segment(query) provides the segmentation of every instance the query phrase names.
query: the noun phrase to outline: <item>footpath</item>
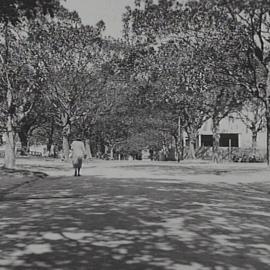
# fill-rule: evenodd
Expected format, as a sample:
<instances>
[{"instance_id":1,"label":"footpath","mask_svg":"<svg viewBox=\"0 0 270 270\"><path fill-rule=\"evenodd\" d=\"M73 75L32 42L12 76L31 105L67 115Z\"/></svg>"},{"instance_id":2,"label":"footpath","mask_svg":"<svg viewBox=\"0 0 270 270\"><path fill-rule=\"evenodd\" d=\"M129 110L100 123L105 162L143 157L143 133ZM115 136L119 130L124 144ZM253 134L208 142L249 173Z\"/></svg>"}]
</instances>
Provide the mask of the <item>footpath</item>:
<instances>
[{"instance_id":1,"label":"footpath","mask_svg":"<svg viewBox=\"0 0 270 270\"><path fill-rule=\"evenodd\" d=\"M114 178L121 179L129 178L130 179L139 179L155 181L177 182L181 181L194 182L198 182L201 184L207 184L224 182L228 184L250 183L257 182L268 182L270 179L270 170L265 163L226 163L216 164L206 161L197 161L186 160L180 163L174 162L129 161L107 161L94 159L90 161L84 161L82 171L82 176L96 177L114 179ZM45 159L19 158L17 161L17 166L16 170L0 170L0 190L12 188L12 186L22 184L25 182L46 177L68 177L73 176L73 169L70 162L63 162L58 159ZM0 160L0 166L4 160Z\"/></svg>"}]
</instances>

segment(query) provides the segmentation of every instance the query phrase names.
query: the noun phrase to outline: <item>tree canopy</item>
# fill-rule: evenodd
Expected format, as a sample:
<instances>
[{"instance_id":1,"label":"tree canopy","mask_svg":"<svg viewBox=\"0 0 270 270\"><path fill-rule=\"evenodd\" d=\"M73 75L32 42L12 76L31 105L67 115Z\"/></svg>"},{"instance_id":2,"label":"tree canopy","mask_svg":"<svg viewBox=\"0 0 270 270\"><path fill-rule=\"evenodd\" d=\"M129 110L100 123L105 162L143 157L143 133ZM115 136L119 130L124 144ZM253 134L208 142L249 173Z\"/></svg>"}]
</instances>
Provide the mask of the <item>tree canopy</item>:
<instances>
[{"instance_id":1,"label":"tree canopy","mask_svg":"<svg viewBox=\"0 0 270 270\"><path fill-rule=\"evenodd\" d=\"M16 25L21 22L22 22L23 18L32 19L36 18L40 14L45 15L49 14L50 16L54 16L55 11L60 5L59 0L11 0L5 1L7 0L0 0L0 23L5 23L5 24L10 22L11 24Z\"/></svg>"},{"instance_id":2,"label":"tree canopy","mask_svg":"<svg viewBox=\"0 0 270 270\"><path fill-rule=\"evenodd\" d=\"M6 135L10 161L15 158L15 139L17 132L26 145L29 138L44 132L48 138L41 141L46 141L49 149L55 140L62 145L64 156L68 159L70 140L80 134L95 151L109 148L111 152L126 148L131 152L138 151L138 146L146 135L152 136L156 146L164 144L168 136L173 137L177 148L183 146L183 130L186 134L190 152L188 156L194 158L198 142L198 131L206 120L213 119L212 131L214 140L213 157L219 152L219 123L225 117L234 112L240 113L250 107L259 105L264 115L268 132L267 143L268 149L267 156L269 161L270 131L270 117L269 96L270 92L269 57L269 20L270 1L239 1L208 0L193 1L161 0L136 0L134 7L128 7L123 15L123 38L104 37L105 24L102 20L93 26L83 24L78 14L68 10L55 0L15 0L0 2L0 12L1 42L0 47L1 61L0 100L1 104L0 119L1 128ZM136 146L132 149L132 140Z\"/></svg>"}]
</instances>

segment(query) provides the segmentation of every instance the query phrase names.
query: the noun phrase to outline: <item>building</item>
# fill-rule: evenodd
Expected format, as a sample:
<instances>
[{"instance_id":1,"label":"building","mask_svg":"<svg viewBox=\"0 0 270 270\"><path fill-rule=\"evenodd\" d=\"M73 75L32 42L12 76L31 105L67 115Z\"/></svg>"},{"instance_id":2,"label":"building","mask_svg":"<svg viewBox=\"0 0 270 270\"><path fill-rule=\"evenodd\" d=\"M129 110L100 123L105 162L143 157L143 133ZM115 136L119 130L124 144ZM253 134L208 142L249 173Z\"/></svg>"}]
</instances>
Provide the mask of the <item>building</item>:
<instances>
[{"instance_id":1,"label":"building","mask_svg":"<svg viewBox=\"0 0 270 270\"><path fill-rule=\"evenodd\" d=\"M242 121L237 114L234 113L221 120L220 125L219 131L220 137L220 147L227 147L232 146L230 147L247 148L251 148L252 144L252 134L250 130ZM198 143L199 147L204 146L213 146L212 127L212 119L205 122L199 131ZM264 131L258 133L257 140L257 149L264 150L266 151L266 130L262 130Z\"/></svg>"}]
</instances>

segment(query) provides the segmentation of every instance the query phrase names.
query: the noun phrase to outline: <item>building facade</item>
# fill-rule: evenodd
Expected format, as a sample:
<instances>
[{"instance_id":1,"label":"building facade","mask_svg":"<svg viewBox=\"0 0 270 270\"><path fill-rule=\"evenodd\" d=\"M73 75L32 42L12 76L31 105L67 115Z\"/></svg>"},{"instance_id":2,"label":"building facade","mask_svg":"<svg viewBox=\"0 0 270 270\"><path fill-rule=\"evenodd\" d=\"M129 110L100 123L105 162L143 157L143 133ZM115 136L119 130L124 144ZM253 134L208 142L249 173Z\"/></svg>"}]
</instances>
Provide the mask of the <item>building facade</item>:
<instances>
[{"instance_id":1,"label":"building facade","mask_svg":"<svg viewBox=\"0 0 270 270\"><path fill-rule=\"evenodd\" d=\"M237 114L230 114L229 116L221 120L220 125L219 131L220 137L220 147L230 147L247 148L251 148L252 144L252 133L250 129L244 124ZM213 146L212 128L213 124L211 118L205 122L199 131L199 135L198 140L199 147L206 146ZM257 149L266 150L266 129L265 129L258 133L257 140Z\"/></svg>"}]
</instances>

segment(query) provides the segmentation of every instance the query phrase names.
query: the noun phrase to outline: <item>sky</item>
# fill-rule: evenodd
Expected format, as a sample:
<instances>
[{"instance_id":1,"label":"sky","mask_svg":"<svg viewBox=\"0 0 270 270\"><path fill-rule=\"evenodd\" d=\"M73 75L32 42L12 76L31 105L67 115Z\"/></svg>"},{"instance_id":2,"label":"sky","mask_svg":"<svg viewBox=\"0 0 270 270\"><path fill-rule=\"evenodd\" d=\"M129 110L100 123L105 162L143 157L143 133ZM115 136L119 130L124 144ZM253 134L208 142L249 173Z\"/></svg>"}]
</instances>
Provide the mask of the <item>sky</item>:
<instances>
[{"instance_id":1,"label":"sky","mask_svg":"<svg viewBox=\"0 0 270 270\"><path fill-rule=\"evenodd\" d=\"M109 35L117 38L121 36L122 24L122 15L127 5L133 5L134 0L67 0L64 4L69 10L76 10L79 14L82 19L83 23L86 24L95 25L98 21L102 20L106 23L106 28L105 35Z\"/></svg>"}]
</instances>

